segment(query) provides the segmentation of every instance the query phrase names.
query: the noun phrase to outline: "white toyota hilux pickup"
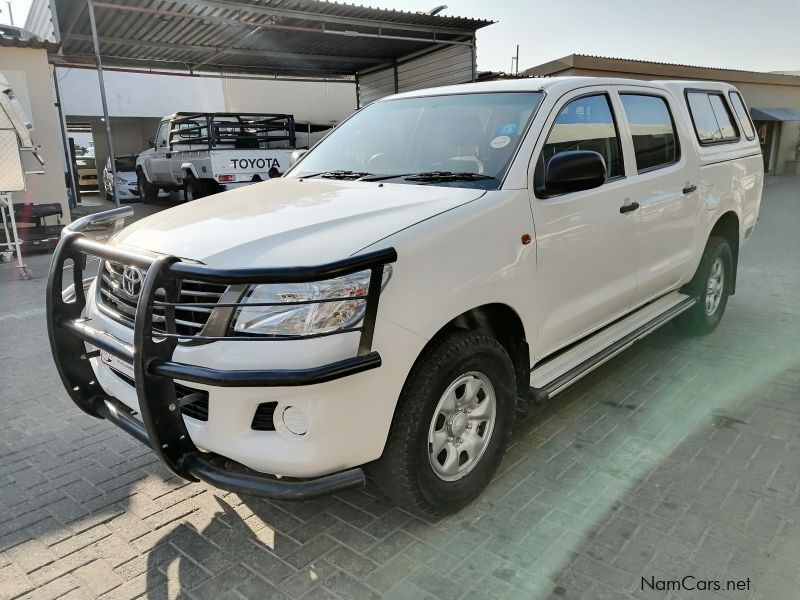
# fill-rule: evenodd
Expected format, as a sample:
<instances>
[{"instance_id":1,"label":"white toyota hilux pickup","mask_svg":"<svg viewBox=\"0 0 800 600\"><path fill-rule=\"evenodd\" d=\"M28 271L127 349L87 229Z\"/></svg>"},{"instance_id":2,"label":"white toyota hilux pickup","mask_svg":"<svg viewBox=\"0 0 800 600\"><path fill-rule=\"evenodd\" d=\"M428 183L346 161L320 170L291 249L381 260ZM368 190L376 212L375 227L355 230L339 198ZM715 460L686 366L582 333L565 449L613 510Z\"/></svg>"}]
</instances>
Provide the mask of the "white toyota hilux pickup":
<instances>
[{"instance_id":1,"label":"white toyota hilux pickup","mask_svg":"<svg viewBox=\"0 0 800 600\"><path fill-rule=\"evenodd\" d=\"M545 401L667 321L695 334L714 331L735 288L739 253L757 225L764 165L752 123L738 90L723 83L581 78L552 78L470 84L404 93L377 101L350 116L280 178L160 212L122 229L104 245L73 229L64 236L54 256L48 288L49 335L57 367L71 399L88 414L108 419L149 445L174 474L237 492L281 499L306 498L363 484L366 471L399 505L434 516L458 510L486 487L504 452L519 401ZM99 274L84 281L87 255L100 258Z\"/></svg>"}]
</instances>

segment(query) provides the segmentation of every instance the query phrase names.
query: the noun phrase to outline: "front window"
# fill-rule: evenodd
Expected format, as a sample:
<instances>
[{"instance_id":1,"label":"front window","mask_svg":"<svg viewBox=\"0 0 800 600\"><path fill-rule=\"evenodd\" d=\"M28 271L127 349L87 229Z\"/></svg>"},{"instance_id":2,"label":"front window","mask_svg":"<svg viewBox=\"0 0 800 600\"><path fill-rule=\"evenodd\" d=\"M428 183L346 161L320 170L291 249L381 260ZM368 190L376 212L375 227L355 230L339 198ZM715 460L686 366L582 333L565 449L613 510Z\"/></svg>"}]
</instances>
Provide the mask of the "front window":
<instances>
[{"instance_id":1,"label":"front window","mask_svg":"<svg viewBox=\"0 0 800 600\"><path fill-rule=\"evenodd\" d=\"M538 197L546 197L545 182L547 167L553 156L562 152L582 150L598 152L605 161L608 179L620 177L624 175L620 138L608 96L604 94L598 94L581 97L571 101L561 109L538 158L534 174L534 187Z\"/></svg>"},{"instance_id":2,"label":"front window","mask_svg":"<svg viewBox=\"0 0 800 600\"><path fill-rule=\"evenodd\" d=\"M156 148L161 148L166 147L168 142L167 138L168 136L170 123L167 121L165 121L160 124L157 134L156 139Z\"/></svg>"},{"instance_id":3,"label":"front window","mask_svg":"<svg viewBox=\"0 0 800 600\"><path fill-rule=\"evenodd\" d=\"M379 101L363 109L337 128L293 169L288 173L288 177L323 177L341 179L388 180L399 183L434 184L491 189L498 187L542 97L540 92L501 92L431 96Z\"/></svg>"}]
</instances>

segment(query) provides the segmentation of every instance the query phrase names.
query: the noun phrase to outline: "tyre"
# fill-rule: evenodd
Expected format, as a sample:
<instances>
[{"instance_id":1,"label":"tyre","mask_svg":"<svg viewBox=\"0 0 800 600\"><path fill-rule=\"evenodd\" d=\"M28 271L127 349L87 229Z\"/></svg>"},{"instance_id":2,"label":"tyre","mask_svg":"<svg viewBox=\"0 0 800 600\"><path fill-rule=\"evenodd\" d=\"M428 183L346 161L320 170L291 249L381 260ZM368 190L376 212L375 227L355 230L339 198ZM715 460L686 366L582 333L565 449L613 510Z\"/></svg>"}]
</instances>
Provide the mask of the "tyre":
<instances>
[{"instance_id":1,"label":"tyre","mask_svg":"<svg viewBox=\"0 0 800 600\"><path fill-rule=\"evenodd\" d=\"M704 251L696 274L690 285L697 299L696 303L692 308L678 316L674 321L676 327L680 330L689 334L700 335L711 333L718 325L724 313L730 293L733 273L733 255L729 242L721 237L711 236Z\"/></svg>"},{"instance_id":2,"label":"tyre","mask_svg":"<svg viewBox=\"0 0 800 600\"><path fill-rule=\"evenodd\" d=\"M188 174L185 179L184 190L184 199L188 202L199 199L214 193L214 190L211 183L206 180L195 178L192 174Z\"/></svg>"},{"instance_id":3,"label":"tyre","mask_svg":"<svg viewBox=\"0 0 800 600\"><path fill-rule=\"evenodd\" d=\"M159 188L147 180L147 178L142 169L137 169L137 184L139 195L142 201L146 203L153 203L157 201L159 190Z\"/></svg>"},{"instance_id":4,"label":"tyre","mask_svg":"<svg viewBox=\"0 0 800 600\"><path fill-rule=\"evenodd\" d=\"M367 467L370 475L390 498L400 506L418 514L435 517L457 511L476 498L489 482L505 450L513 422L516 398L515 368L505 349L495 339L475 333L459 331L445 336L426 350L412 369L401 393L383 454L379 460Z\"/></svg>"}]
</instances>

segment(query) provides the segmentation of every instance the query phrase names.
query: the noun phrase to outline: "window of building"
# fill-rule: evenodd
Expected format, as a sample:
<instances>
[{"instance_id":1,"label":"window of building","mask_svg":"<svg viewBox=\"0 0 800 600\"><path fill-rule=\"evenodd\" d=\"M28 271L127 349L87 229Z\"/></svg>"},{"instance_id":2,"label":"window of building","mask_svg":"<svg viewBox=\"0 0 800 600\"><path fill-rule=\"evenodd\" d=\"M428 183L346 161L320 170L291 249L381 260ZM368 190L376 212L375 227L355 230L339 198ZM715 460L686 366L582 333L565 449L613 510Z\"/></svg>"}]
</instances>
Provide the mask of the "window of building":
<instances>
[{"instance_id":1,"label":"window of building","mask_svg":"<svg viewBox=\"0 0 800 600\"><path fill-rule=\"evenodd\" d=\"M597 151L605 160L608 180L618 177L624 174L620 141L616 125L608 97L604 94L576 98L562 108L550 132L537 162L534 178L534 185L538 195L543 195L546 166L550 159L560 152L580 150Z\"/></svg>"},{"instance_id":2,"label":"window of building","mask_svg":"<svg viewBox=\"0 0 800 600\"><path fill-rule=\"evenodd\" d=\"M738 92L730 92L730 97L732 105L736 114L742 130L748 140L753 140L755 136L755 132L746 107L742 98Z\"/></svg>"},{"instance_id":3,"label":"window of building","mask_svg":"<svg viewBox=\"0 0 800 600\"><path fill-rule=\"evenodd\" d=\"M699 140L701 144L734 142L739 139L738 131L734 124L730 111L721 93L692 91L687 93L687 99L695 129Z\"/></svg>"},{"instance_id":4,"label":"window of building","mask_svg":"<svg viewBox=\"0 0 800 600\"><path fill-rule=\"evenodd\" d=\"M679 150L677 142L677 135L672 117L669 108L665 99L658 96L638 94L620 94L629 125L631 130L637 167L638 172L650 170L676 162L679 157Z\"/></svg>"}]
</instances>

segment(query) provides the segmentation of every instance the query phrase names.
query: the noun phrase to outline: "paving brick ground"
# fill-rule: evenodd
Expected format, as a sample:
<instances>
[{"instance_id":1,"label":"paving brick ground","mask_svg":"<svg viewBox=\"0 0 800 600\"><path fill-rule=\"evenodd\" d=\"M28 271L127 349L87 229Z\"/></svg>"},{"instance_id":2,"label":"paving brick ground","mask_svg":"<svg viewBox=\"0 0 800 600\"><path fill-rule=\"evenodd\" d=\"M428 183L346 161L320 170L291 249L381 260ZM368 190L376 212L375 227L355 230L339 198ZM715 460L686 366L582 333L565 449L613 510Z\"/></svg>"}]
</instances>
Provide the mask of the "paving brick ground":
<instances>
[{"instance_id":1,"label":"paving brick ground","mask_svg":"<svg viewBox=\"0 0 800 600\"><path fill-rule=\"evenodd\" d=\"M519 420L510 450L495 481L478 501L455 516L431 524L414 517L382 499L373 487L303 504L274 503L222 493L170 477L146 449L110 425L84 416L66 398L49 357L43 321L45 256L31 259L35 280L18 282L11 266L0 270L0 598L287 598L411 598L642 599L741 598L791 600L800 597L800 305L800 178L770 179L758 231L742 256L739 288L717 333L702 339L684 339L668 327L619 356L551 404ZM706 580L750 579L750 591L642 591L642 579L673 580L687 575Z\"/></svg>"}]
</instances>

